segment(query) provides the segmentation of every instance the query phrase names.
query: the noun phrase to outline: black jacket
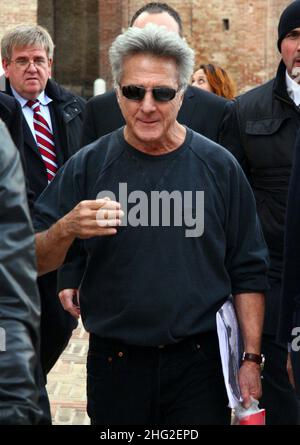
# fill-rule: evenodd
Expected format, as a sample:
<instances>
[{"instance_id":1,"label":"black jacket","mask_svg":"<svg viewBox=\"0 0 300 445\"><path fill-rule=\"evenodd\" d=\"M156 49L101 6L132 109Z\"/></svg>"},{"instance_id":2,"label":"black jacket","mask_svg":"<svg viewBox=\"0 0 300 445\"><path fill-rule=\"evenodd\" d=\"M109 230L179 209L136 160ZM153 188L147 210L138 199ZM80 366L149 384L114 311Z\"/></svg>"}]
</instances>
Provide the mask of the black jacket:
<instances>
[{"instance_id":1,"label":"black jacket","mask_svg":"<svg viewBox=\"0 0 300 445\"><path fill-rule=\"evenodd\" d=\"M212 93L207 92L195 87L189 86L184 95L184 99L178 115L178 121L212 140L217 141L219 131L223 117L227 100ZM82 145L86 145L94 141L100 137L113 131L123 126L125 122L118 104L115 91L111 91L101 95L99 95L89 100L86 106L82 138Z\"/></svg>"},{"instance_id":2,"label":"black jacket","mask_svg":"<svg viewBox=\"0 0 300 445\"><path fill-rule=\"evenodd\" d=\"M272 284L280 284L282 272L283 258L284 228L288 186L293 158L294 143L296 138L297 131L300 126L300 111L288 95L286 87L285 76L286 68L282 61L274 79L240 96L227 107L228 113L225 118L219 142L232 152L242 165L252 186L256 198L257 208L266 241L269 249L271 263L269 275ZM267 312L268 316L274 309L278 313L278 301L270 301L270 308L267 301Z\"/></svg>"},{"instance_id":3,"label":"black jacket","mask_svg":"<svg viewBox=\"0 0 300 445\"><path fill-rule=\"evenodd\" d=\"M295 154L289 190L287 211L286 218L284 266L283 272L282 300L280 326L280 336L283 341L292 341L291 331L293 327L298 327L300 324L293 324L293 318L294 312L298 311L298 320L300 312L300 234L299 230L300 224L300 130L295 145Z\"/></svg>"},{"instance_id":4,"label":"black jacket","mask_svg":"<svg viewBox=\"0 0 300 445\"><path fill-rule=\"evenodd\" d=\"M24 179L19 156L4 125L0 121L0 284L0 419L0 425L9 424L37 424L41 416L37 403L38 398L37 367L37 361L39 341L39 327L40 303L36 283L35 249L33 231L26 201Z\"/></svg>"}]
</instances>

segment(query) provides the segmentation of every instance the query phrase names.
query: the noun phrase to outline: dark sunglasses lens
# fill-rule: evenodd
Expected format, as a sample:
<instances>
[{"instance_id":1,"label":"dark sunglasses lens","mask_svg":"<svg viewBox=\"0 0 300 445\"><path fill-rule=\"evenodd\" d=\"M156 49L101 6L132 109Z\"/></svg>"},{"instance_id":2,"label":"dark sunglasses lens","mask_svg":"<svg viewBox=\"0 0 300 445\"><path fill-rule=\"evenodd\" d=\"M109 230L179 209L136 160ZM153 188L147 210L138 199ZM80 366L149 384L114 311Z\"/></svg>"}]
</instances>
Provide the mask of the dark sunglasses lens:
<instances>
[{"instance_id":1,"label":"dark sunglasses lens","mask_svg":"<svg viewBox=\"0 0 300 445\"><path fill-rule=\"evenodd\" d=\"M145 88L133 85L128 85L130 86L126 86L122 87L122 93L127 99L141 101L144 97L146 92ZM166 102L171 100L175 97L176 93L176 90L171 88L165 87L160 87L152 89L152 93L155 100L162 102Z\"/></svg>"},{"instance_id":2,"label":"dark sunglasses lens","mask_svg":"<svg viewBox=\"0 0 300 445\"><path fill-rule=\"evenodd\" d=\"M122 93L127 99L134 100L141 100L144 98L145 94L145 89L142 87L135 86L133 85L128 85L130 86L126 86L122 87Z\"/></svg>"},{"instance_id":3,"label":"dark sunglasses lens","mask_svg":"<svg viewBox=\"0 0 300 445\"><path fill-rule=\"evenodd\" d=\"M174 99L174 98L176 94L176 90L171 88L165 87L161 87L159 88L155 88L151 91L153 91L153 95L155 99L156 100L162 102L166 102L171 100Z\"/></svg>"}]
</instances>

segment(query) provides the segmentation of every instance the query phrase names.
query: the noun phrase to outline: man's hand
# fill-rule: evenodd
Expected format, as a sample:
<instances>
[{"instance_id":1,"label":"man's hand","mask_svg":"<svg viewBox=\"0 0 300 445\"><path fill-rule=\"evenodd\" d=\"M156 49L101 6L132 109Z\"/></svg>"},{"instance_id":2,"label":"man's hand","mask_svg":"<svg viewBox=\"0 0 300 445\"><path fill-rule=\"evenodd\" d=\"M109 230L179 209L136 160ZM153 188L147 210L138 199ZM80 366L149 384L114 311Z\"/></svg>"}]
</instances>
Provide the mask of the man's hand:
<instances>
[{"instance_id":1,"label":"man's hand","mask_svg":"<svg viewBox=\"0 0 300 445\"><path fill-rule=\"evenodd\" d=\"M294 374L292 366L291 358L291 354L289 351L287 358L287 366L286 366L289 379L290 382L293 387L294 389L295 387L295 383Z\"/></svg>"},{"instance_id":2,"label":"man's hand","mask_svg":"<svg viewBox=\"0 0 300 445\"><path fill-rule=\"evenodd\" d=\"M70 313L71 315L77 319L80 317L80 308L79 297L79 293L78 289L65 289L61 291L60 291L58 295L61 303L64 309Z\"/></svg>"},{"instance_id":3,"label":"man's hand","mask_svg":"<svg viewBox=\"0 0 300 445\"><path fill-rule=\"evenodd\" d=\"M262 394L261 379L261 372L260 367L258 364L248 361L243 361L239 373L239 383L242 397L243 401L242 404L245 409L249 408L251 404L251 396L258 401Z\"/></svg>"},{"instance_id":4,"label":"man's hand","mask_svg":"<svg viewBox=\"0 0 300 445\"><path fill-rule=\"evenodd\" d=\"M35 238L36 242L36 251L38 274L42 275L58 268L63 262L67 252L73 241L77 238L87 239L96 236L102 236L115 235L117 232L117 228L121 223L121 219L124 214L118 202L112 201L108 198L96 200L83 201L78 204L68 213L47 230L36 234Z\"/></svg>"},{"instance_id":5,"label":"man's hand","mask_svg":"<svg viewBox=\"0 0 300 445\"><path fill-rule=\"evenodd\" d=\"M103 199L82 201L67 214L62 218L61 223L62 230L66 235L70 235L76 238L86 239L91 237L98 236L113 235L117 233L116 227L120 226L122 217L124 216L124 212L121 209L120 202L112 201L108 198Z\"/></svg>"}]
</instances>

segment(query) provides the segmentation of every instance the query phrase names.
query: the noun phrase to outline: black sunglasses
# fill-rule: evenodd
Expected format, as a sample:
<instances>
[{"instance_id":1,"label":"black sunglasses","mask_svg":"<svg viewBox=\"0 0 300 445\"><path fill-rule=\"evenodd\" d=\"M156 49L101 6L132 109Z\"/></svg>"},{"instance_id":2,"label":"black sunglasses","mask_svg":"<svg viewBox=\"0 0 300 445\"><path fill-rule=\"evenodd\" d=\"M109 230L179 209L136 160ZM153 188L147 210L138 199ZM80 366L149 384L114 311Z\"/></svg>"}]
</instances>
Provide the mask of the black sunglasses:
<instances>
[{"instance_id":1,"label":"black sunglasses","mask_svg":"<svg viewBox=\"0 0 300 445\"><path fill-rule=\"evenodd\" d=\"M143 100L147 90L143 87L138 86L134 85L122 86L121 89L123 96L130 100L140 101ZM159 102L167 102L173 100L178 90L172 88L166 87L156 87L151 90L154 99Z\"/></svg>"}]
</instances>

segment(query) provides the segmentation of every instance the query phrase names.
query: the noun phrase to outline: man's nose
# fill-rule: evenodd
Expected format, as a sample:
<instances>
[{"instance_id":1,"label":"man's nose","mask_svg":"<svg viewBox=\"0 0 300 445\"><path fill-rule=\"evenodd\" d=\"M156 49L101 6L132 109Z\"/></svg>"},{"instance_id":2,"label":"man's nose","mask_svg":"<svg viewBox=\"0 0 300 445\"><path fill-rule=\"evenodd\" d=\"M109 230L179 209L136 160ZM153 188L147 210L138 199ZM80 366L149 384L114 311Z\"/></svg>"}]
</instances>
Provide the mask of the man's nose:
<instances>
[{"instance_id":1,"label":"man's nose","mask_svg":"<svg viewBox=\"0 0 300 445\"><path fill-rule=\"evenodd\" d=\"M33 61L29 61L26 70L32 72L36 72L37 70L36 65L35 67L35 62Z\"/></svg>"},{"instance_id":2,"label":"man's nose","mask_svg":"<svg viewBox=\"0 0 300 445\"><path fill-rule=\"evenodd\" d=\"M142 101L141 106L142 109L144 113L149 113L155 110L156 108L156 102L151 91L147 91Z\"/></svg>"}]
</instances>

